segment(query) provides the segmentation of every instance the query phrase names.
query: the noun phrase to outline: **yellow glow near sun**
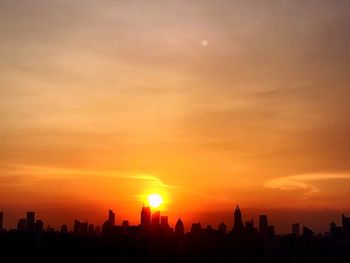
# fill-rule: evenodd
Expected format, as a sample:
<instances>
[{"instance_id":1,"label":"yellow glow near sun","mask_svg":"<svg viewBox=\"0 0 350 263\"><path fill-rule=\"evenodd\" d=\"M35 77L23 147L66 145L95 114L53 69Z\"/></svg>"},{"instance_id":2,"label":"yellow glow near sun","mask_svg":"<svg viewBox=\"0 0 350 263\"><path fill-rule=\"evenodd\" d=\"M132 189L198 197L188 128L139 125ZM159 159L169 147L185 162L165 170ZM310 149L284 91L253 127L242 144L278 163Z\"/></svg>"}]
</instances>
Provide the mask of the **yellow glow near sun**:
<instances>
[{"instance_id":1,"label":"yellow glow near sun","mask_svg":"<svg viewBox=\"0 0 350 263\"><path fill-rule=\"evenodd\" d=\"M151 207L156 208L158 208L163 202L163 201L162 197L158 194L152 194L148 196L148 201Z\"/></svg>"}]
</instances>

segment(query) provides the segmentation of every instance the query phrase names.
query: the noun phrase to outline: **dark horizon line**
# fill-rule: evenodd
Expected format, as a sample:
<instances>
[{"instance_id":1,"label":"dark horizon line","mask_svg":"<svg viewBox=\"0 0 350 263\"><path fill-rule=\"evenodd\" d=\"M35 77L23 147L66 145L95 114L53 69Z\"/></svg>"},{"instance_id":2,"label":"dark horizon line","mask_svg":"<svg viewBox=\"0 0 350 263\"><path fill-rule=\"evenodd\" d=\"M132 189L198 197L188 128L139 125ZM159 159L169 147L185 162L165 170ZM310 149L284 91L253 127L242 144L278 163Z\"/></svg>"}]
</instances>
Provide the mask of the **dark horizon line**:
<instances>
[{"instance_id":1,"label":"dark horizon line","mask_svg":"<svg viewBox=\"0 0 350 263\"><path fill-rule=\"evenodd\" d=\"M168 223L168 215L161 216L160 210L156 210L152 214L150 206L143 205L141 212L141 219L139 224L131 225L129 224L129 220L122 220L120 225L115 223L115 214L113 210L109 209L109 218L104 223L100 224L90 224L86 221L81 221L75 218L73 224L73 228L70 232L74 232L76 223L82 224L86 224L87 227L91 227L94 229L101 229L106 222L108 222L113 226L122 226L133 227L163 225L163 220L168 228L173 230ZM9 228L8 231L19 231L21 230L28 231L28 225L33 225L31 226L34 230L34 225L38 224L41 231L44 231L44 221L39 219L35 220L36 211L26 211L26 218L19 218L17 224L17 228ZM237 224L244 228L250 227L254 230L257 229L254 225L254 219L248 220L243 224L242 218L239 206L237 205L234 212L234 221L232 229L233 230L237 228ZM218 224L218 228L213 228L211 224L207 224L206 227L202 228L200 220L192 223L192 229L194 225L199 225L200 229L205 229L220 230L220 225L224 225L227 230L227 225L222 221ZM271 228L271 230L275 235L275 225L268 225L267 221L269 216L266 214L260 214L258 222L259 231L261 227L261 222L262 218L266 218L266 228ZM0 210L0 231L8 230L4 226L4 212ZM344 213L342 213L341 216L342 225L344 226L344 220L350 222L350 217L346 217ZM49 224L46 227L46 231L60 232ZM293 233L293 226L297 224L299 229L301 225L309 229L305 224L300 224L299 222L295 222L290 225ZM143 222L143 214L146 208L147 212L146 218L147 217L148 223ZM65 228L68 232L68 225L64 222L60 227L62 233L62 228ZM332 222L328 225L336 227L336 223ZM183 224L180 216L175 225L180 221L182 225ZM330 232L325 232L316 234L326 234ZM152 218L157 214L157 219ZM235 215L238 211L239 216ZM112 214L113 219L110 218Z\"/></svg>"}]
</instances>

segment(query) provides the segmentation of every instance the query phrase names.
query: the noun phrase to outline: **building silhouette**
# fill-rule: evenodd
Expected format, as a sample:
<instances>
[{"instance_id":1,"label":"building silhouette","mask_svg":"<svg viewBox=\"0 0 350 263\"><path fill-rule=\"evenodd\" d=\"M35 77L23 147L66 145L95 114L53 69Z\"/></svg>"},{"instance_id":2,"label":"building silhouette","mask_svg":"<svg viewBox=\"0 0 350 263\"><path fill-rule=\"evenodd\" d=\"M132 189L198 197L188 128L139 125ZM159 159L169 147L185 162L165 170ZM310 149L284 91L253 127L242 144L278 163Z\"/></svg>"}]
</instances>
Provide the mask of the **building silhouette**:
<instances>
[{"instance_id":1,"label":"building silhouette","mask_svg":"<svg viewBox=\"0 0 350 263\"><path fill-rule=\"evenodd\" d=\"M246 234L253 235L254 233L254 220L252 219L247 221L246 220L245 229Z\"/></svg>"},{"instance_id":2,"label":"building silhouette","mask_svg":"<svg viewBox=\"0 0 350 263\"><path fill-rule=\"evenodd\" d=\"M34 228L33 230L37 233L42 233L44 230L44 222L41 220L36 220L35 225L34 223Z\"/></svg>"},{"instance_id":3,"label":"building silhouette","mask_svg":"<svg viewBox=\"0 0 350 263\"><path fill-rule=\"evenodd\" d=\"M130 225L128 220L123 220L122 223L122 227L124 228L128 228L129 226Z\"/></svg>"},{"instance_id":4,"label":"building silhouette","mask_svg":"<svg viewBox=\"0 0 350 263\"><path fill-rule=\"evenodd\" d=\"M168 220L168 216L161 216L160 220L161 218L161 226L164 228L169 228Z\"/></svg>"},{"instance_id":5,"label":"building silhouette","mask_svg":"<svg viewBox=\"0 0 350 263\"><path fill-rule=\"evenodd\" d=\"M267 215L260 215L259 218L259 233L261 236L266 238L268 235L268 220Z\"/></svg>"},{"instance_id":6,"label":"building silhouette","mask_svg":"<svg viewBox=\"0 0 350 263\"><path fill-rule=\"evenodd\" d=\"M160 211L156 211L158 212L153 213L152 218L152 225L154 226L158 226L160 223Z\"/></svg>"},{"instance_id":7,"label":"building silhouette","mask_svg":"<svg viewBox=\"0 0 350 263\"><path fill-rule=\"evenodd\" d=\"M350 217L346 217L343 213L342 215L342 225L343 233L345 237L350 237Z\"/></svg>"},{"instance_id":8,"label":"building silhouette","mask_svg":"<svg viewBox=\"0 0 350 263\"><path fill-rule=\"evenodd\" d=\"M161 216L159 211L155 212L151 218L150 209L143 209L141 216L142 225L130 225L128 220L123 220L121 224L111 225L111 209L109 212L102 229L87 222L80 222L78 219L74 220L74 232L68 232L67 225L62 225L59 232L49 225L44 230L44 221L36 220L32 229L28 228L27 221L32 222L35 218L35 214L27 214L26 218L18 219L17 230L4 231L0 232L0 262L11 262L151 262L171 262L175 263L194 262L220 262L224 263L237 262L319 262L350 262L350 240L345 234L350 223L348 217L342 214L342 227L331 222L328 234L319 233L315 235L311 229L304 225L301 236L299 223L292 224L292 235L276 235L274 226L268 224L268 219L266 215L259 216L259 226L255 228L253 219L247 220L243 227L241 211L237 205L234 213L235 219L233 232L227 233L227 228L224 222L220 223L217 228L208 225L202 229L201 222L193 223L189 233L185 233L184 225L180 217L176 223L174 232L170 227L167 216ZM142 215L147 217L146 223L142 219Z\"/></svg>"},{"instance_id":9,"label":"building silhouette","mask_svg":"<svg viewBox=\"0 0 350 263\"><path fill-rule=\"evenodd\" d=\"M309 228L305 226L303 226L303 236L307 238L311 238L314 234L314 232Z\"/></svg>"},{"instance_id":10,"label":"building silhouette","mask_svg":"<svg viewBox=\"0 0 350 263\"><path fill-rule=\"evenodd\" d=\"M238 205L237 205L234 212L234 223L233 230L238 233L241 232L242 232L243 228L242 216L241 211Z\"/></svg>"},{"instance_id":11,"label":"building silhouette","mask_svg":"<svg viewBox=\"0 0 350 263\"><path fill-rule=\"evenodd\" d=\"M197 235L201 234L202 230L201 223L199 222L197 223L193 223L191 227L191 233L193 234L197 234Z\"/></svg>"},{"instance_id":12,"label":"building silhouette","mask_svg":"<svg viewBox=\"0 0 350 263\"><path fill-rule=\"evenodd\" d=\"M147 207L143 206L141 212L141 225L143 226L147 226L151 224L151 211L150 207Z\"/></svg>"},{"instance_id":13,"label":"building silhouette","mask_svg":"<svg viewBox=\"0 0 350 263\"><path fill-rule=\"evenodd\" d=\"M115 213L111 210L109 210L108 219L109 224L110 226L114 226L115 224Z\"/></svg>"},{"instance_id":14,"label":"building silhouette","mask_svg":"<svg viewBox=\"0 0 350 263\"><path fill-rule=\"evenodd\" d=\"M28 231L32 231L34 230L35 218L35 212L32 211L28 211L26 215L26 230Z\"/></svg>"},{"instance_id":15,"label":"building silhouette","mask_svg":"<svg viewBox=\"0 0 350 263\"><path fill-rule=\"evenodd\" d=\"M26 229L26 219L24 218L20 218L17 224L17 231L22 232L24 232Z\"/></svg>"},{"instance_id":16,"label":"building silhouette","mask_svg":"<svg viewBox=\"0 0 350 263\"><path fill-rule=\"evenodd\" d=\"M182 218L179 218L176 223L175 228L175 234L180 236L184 235L184 225L181 219Z\"/></svg>"},{"instance_id":17,"label":"building silhouette","mask_svg":"<svg viewBox=\"0 0 350 263\"><path fill-rule=\"evenodd\" d=\"M341 239L343 235L342 231L342 227L336 226L336 225L333 221L330 225L330 233L333 238L337 239Z\"/></svg>"}]
</instances>

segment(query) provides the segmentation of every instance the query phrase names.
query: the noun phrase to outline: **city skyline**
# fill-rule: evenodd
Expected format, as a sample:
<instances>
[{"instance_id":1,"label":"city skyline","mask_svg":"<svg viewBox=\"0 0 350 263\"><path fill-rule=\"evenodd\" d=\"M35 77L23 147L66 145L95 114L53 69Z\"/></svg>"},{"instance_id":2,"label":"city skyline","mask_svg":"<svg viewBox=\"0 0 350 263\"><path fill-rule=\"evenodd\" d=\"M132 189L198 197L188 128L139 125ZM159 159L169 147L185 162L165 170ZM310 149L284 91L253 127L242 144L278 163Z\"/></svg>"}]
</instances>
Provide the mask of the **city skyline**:
<instances>
[{"instance_id":1,"label":"city skyline","mask_svg":"<svg viewBox=\"0 0 350 263\"><path fill-rule=\"evenodd\" d=\"M26 211L26 217L19 218L14 227L5 227L9 224L4 224L4 212L0 210L0 231L19 231L40 232L45 231L72 232L76 233L80 231L80 225L85 225L85 234L100 234L103 230L105 225L110 227L119 226L146 226L153 227L158 225L175 232L176 228L180 227L185 233L189 232L193 232L193 228L199 227L204 230L206 227L221 232L225 229L224 233L230 233L230 231L241 231L245 229L251 228L265 237L270 233L274 235L280 235L295 234L299 235L303 227L312 230L314 235L327 235L330 226L334 223L334 226L341 225L345 234L350 236L350 217L346 217L344 213L337 217L337 220L332 220L323 231L317 231L311 226L301 222L291 219L288 231L281 232L277 232L278 224L283 222L275 222L277 225L273 224L269 224L268 214L261 214L256 217L243 216L239 205L236 205L231 214L233 220L231 225L223 220L215 224L202 222L202 224L200 219L195 222L188 222L183 223L181 217L172 220L173 223L169 223L169 219L168 215L164 215L158 208L151 209L151 207L143 204L140 211L138 223L131 222L126 218L118 218L116 212L111 209L108 210L108 215L107 220L100 224L89 222L80 218L74 218L71 224L64 223L56 226L49 224L45 225L43 220L36 218L36 211ZM98 229L97 233L94 229Z\"/></svg>"},{"instance_id":2,"label":"city skyline","mask_svg":"<svg viewBox=\"0 0 350 263\"><path fill-rule=\"evenodd\" d=\"M154 204L161 203L160 211L168 216L169 223L174 226L176 218L181 217L187 230L188 222L201 222L206 224L233 223L232 206L237 203L244 208L244 222L268 214L268 224L276 225L276 233L285 233L293 222L301 222L323 233L330 222L341 223L340 213L350 214L350 161L350 88L350 35L350 2L345 0L278 1L174 0L165 1L59 0L0 0L0 211L5 211L5 226L13 228L24 211L36 211L45 222L57 227L63 222L72 222L77 217L99 225L104 218L104 211L111 209L134 224L138 221L139 207L148 202L147 198L154 193Z\"/></svg>"}]
</instances>

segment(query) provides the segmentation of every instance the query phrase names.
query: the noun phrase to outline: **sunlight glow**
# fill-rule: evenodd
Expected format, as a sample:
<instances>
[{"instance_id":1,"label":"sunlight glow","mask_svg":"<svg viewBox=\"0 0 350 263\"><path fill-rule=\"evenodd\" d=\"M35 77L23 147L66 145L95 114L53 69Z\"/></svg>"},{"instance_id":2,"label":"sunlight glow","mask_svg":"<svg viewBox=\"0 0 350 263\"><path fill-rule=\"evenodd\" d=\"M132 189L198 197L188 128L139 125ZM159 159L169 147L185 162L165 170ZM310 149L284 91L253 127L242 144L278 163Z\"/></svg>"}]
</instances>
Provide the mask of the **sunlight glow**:
<instances>
[{"instance_id":1,"label":"sunlight glow","mask_svg":"<svg viewBox=\"0 0 350 263\"><path fill-rule=\"evenodd\" d=\"M162 197L158 194L152 194L148 196L148 201L151 207L156 208L158 208L163 202L163 201Z\"/></svg>"}]
</instances>

